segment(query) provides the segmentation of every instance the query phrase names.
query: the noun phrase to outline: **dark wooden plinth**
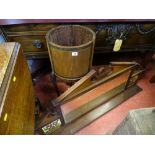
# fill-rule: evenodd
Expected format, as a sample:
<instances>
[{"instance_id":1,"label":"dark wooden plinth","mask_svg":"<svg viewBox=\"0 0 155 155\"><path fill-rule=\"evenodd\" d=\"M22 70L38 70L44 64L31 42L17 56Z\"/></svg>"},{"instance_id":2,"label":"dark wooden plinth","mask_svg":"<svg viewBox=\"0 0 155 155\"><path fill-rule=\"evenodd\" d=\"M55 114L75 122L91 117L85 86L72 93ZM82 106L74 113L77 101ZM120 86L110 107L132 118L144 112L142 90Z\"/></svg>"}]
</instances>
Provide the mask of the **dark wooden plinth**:
<instances>
[{"instance_id":1,"label":"dark wooden plinth","mask_svg":"<svg viewBox=\"0 0 155 155\"><path fill-rule=\"evenodd\" d=\"M127 89L127 90L113 98L105 103L102 104L93 110L87 113L73 122L66 125L55 132L52 134L60 134L65 135L74 134L78 131L94 121L95 120L103 115L117 106L134 95L141 91L141 87L140 89L139 87L135 85L131 87ZM117 89L119 88L114 88Z\"/></svg>"}]
</instances>

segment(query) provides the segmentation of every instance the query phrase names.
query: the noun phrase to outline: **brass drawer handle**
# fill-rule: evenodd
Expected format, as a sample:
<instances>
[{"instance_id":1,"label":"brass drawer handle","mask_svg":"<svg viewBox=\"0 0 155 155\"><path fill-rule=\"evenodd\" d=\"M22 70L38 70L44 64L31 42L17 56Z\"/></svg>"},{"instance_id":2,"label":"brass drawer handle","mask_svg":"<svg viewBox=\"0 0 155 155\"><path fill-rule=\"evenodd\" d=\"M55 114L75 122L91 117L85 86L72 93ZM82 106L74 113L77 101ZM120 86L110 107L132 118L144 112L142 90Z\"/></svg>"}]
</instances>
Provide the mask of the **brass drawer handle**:
<instances>
[{"instance_id":1,"label":"brass drawer handle","mask_svg":"<svg viewBox=\"0 0 155 155\"><path fill-rule=\"evenodd\" d=\"M34 46L39 49L42 48L43 43L39 40L35 40L32 42L33 46Z\"/></svg>"}]
</instances>

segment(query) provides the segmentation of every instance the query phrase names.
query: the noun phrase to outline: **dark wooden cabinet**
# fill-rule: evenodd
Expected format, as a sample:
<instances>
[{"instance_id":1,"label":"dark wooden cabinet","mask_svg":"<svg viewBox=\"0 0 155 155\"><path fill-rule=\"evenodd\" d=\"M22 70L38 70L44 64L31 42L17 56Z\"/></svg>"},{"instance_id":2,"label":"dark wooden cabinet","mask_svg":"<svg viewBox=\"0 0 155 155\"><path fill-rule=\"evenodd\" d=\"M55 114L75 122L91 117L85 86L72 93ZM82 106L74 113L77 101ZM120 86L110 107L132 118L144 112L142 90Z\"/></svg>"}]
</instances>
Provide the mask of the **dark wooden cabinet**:
<instances>
[{"instance_id":1,"label":"dark wooden cabinet","mask_svg":"<svg viewBox=\"0 0 155 155\"><path fill-rule=\"evenodd\" d=\"M21 43L22 46L25 54L27 57L40 58L44 57L48 57L47 47L46 43L45 36L48 30L59 25L70 24L83 25L88 27L98 33L96 37L95 50L96 53L102 53L113 52L114 43L117 38L118 40L122 32L123 36L124 34L121 50L118 52L135 51L153 51L155 48L155 23L153 22L145 22L141 23L131 22L81 22L66 22L62 23L62 22L58 23L58 22L54 23L54 22L50 23L48 20L48 23L47 23L43 21L39 23L38 24L34 19L31 23L4 25L2 27L4 33L8 41L13 41Z\"/></svg>"}]
</instances>

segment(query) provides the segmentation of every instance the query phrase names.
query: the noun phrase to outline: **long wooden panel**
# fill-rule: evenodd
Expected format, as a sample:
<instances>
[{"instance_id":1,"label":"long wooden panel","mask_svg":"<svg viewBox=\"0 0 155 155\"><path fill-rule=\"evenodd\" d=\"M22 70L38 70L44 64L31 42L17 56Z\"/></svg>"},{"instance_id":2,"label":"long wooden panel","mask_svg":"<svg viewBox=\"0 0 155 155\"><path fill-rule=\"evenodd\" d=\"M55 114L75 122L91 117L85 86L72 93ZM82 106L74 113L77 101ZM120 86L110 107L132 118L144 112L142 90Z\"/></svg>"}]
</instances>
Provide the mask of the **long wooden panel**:
<instances>
[{"instance_id":1,"label":"long wooden panel","mask_svg":"<svg viewBox=\"0 0 155 155\"><path fill-rule=\"evenodd\" d=\"M0 134L34 134L34 104L35 102L34 97L34 93L31 78L27 64L22 52L20 49L15 66L13 69L13 73L11 75L10 73L11 79L10 83L8 83L9 87L7 92L6 93L6 98L4 98L4 105L0 119Z\"/></svg>"},{"instance_id":2,"label":"long wooden panel","mask_svg":"<svg viewBox=\"0 0 155 155\"><path fill-rule=\"evenodd\" d=\"M70 123L56 131L57 132L51 133L54 134L61 134L65 135L74 134L80 130L81 129L88 125L103 115L117 106L134 95L141 91L141 88L135 85L131 87L124 92L118 95L107 102L94 109L83 116L74 121L75 122Z\"/></svg>"},{"instance_id":3,"label":"long wooden panel","mask_svg":"<svg viewBox=\"0 0 155 155\"><path fill-rule=\"evenodd\" d=\"M38 23L87 23L85 22L94 23L105 23L109 22L110 23L114 23L118 22L122 23L126 22L127 23L132 23L130 22L134 23L141 22L139 23L150 22L155 22L155 20L153 19L1 19L0 22L1 25L5 25L20 24Z\"/></svg>"},{"instance_id":4,"label":"long wooden panel","mask_svg":"<svg viewBox=\"0 0 155 155\"><path fill-rule=\"evenodd\" d=\"M58 23L60 24L50 23L41 23L39 24L27 24L11 25L6 25L4 26L6 33L14 32L18 32L33 31L46 31L50 30L50 29L63 24ZM95 30L95 25L91 24L90 24L86 23L88 24L83 24L81 25L85 25ZM71 23L67 23L65 24L69 24ZM77 24L78 26L78 23Z\"/></svg>"},{"instance_id":5,"label":"long wooden panel","mask_svg":"<svg viewBox=\"0 0 155 155\"><path fill-rule=\"evenodd\" d=\"M22 24L18 25L7 25L5 26L5 30L7 33L10 32L16 32L31 31L47 31L52 28L58 25L59 24Z\"/></svg>"}]
</instances>

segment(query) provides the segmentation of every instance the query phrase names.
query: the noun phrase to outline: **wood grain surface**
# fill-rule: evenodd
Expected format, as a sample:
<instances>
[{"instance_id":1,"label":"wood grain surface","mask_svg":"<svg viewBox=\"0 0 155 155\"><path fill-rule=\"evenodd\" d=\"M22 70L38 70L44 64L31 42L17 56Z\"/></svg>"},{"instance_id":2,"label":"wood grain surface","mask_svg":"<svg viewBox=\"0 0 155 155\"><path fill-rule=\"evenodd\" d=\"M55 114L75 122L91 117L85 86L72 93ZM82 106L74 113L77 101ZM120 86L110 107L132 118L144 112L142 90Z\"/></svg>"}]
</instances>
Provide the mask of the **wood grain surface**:
<instances>
[{"instance_id":1,"label":"wood grain surface","mask_svg":"<svg viewBox=\"0 0 155 155\"><path fill-rule=\"evenodd\" d=\"M2 83L2 82L8 66L11 56L14 46L14 43L10 44L9 49L6 45L6 43L2 43L1 45L0 43L0 88Z\"/></svg>"},{"instance_id":2,"label":"wood grain surface","mask_svg":"<svg viewBox=\"0 0 155 155\"><path fill-rule=\"evenodd\" d=\"M83 77L72 86L57 98L56 98L55 102L61 102L70 95L75 94L73 93L80 91L78 90L82 90L82 88L84 88L90 84L91 82L90 83L91 78L95 75L96 71L95 70L91 70L90 72Z\"/></svg>"},{"instance_id":3,"label":"wood grain surface","mask_svg":"<svg viewBox=\"0 0 155 155\"><path fill-rule=\"evenodd\" d=\"M98 25L105 24L117 25L118 24L130 24L134 25L137 24L136 21L140 24L141 24L143 31L147 31L154 27L154 22L149 22L141 23L141 22L146 20L134 20L130 23L132 20L97 20L97 22L91 22L94 20L82 20L80 24L80 20L75 20L73 23L68 20L64 20L64 24L61 19L59 23L56 19L54 23L52 20L40 20L40 24L39 22L38 24L39 20L12 20L12 22L8 20L6 21L10 23L10 24L2 26L2 29L8 41L12 41L19 42L23 45L24 53L28 56L43 57L48 56L47 49L47 47L45 43L45 36L47 32L48 31L52 28L62 25L71 24L77 24L91 28L92 30L96 32L97 28ZM126 52L145 51L152 51L154 47L154 33L152 32L148 34L144 35L142 35L135 29L129 32L126 39L123 39L123 41L121 49L119 52ZM109 41L107 40L109 36L105 30L101 30L96 37L95 48L95 53L104 53L113 52L114 42ZM32 42L35 40L41 40L42 43L43 41L43 47L40 49L33 47ZM16 24L12 25L11 23L15 23L14 22L19 24Z\"/></svg>"},{"instance_id":4,"label":"wood grain surface","mask_svg":"<svg viewBox=\"0 0 155 155\"><path fill-rule=\"evenodd\" d=\"M34 134L34 107L35 109L34 102L35 104L33 87L29 70L24 55L23 57L23 52L19 44L16 43L13 52L18 53L11 59L13 59L12 66L9 73L7 71L7 75L5 77L9 76L9 78L6 83L5 92L3 96L3 100L2 101L4 106L3 106L1 115L0 120L0 134ZM14 50L19 50L17 51Z\"/></svg>"},{"instance_id":5,"label":"wood grain surface","mask_svg":"<svg viewBox=\"0 0 155 155\"><path fill-rule=\"evenodd\" d=\"M155 22L155 20L153 19L1 19L0 22L1 25L6 25L19 24L23 24L38 23L83 23L87 22L94 23L104 23L111 22L109 23L122 22L133 22L135 23L140 22L144 23L142 22Z\"/></svg>"},{"instance_id":6,"label":"wood grain surface","mask_svg":"<svg viewBox=\"0 0 155 155\"><path fill-rule=\"evenodd\" d=\"M90 29L86 27L78 25L71 25L67 26L60 26L49 31L48 32L46 36L46 40L49 48L48 49L49 54L52 66L52 68L56 75L65 79L72 80L80 79L83 76L87 74L90 70L92 65L92 61L94 50L95 37L95 33Z\"/></svg>"},{"instance_id":7,"label":"wood grain surface","mask_svg":"<svg viewBox=\"0 0 155 155\"><path fill-rule=\"evenodd\" d=\"M65 115L76 109L81 106L82 106L88 102L101 95L102 94L107 92L113 89L123 83L126 82L130 73L131 72L127 72L123 74L118 77L107 82L95 88L80 96L72 100L67 102L61 106L61 109L64 115L65 118Z\"/></svg>"}]
</instances>

